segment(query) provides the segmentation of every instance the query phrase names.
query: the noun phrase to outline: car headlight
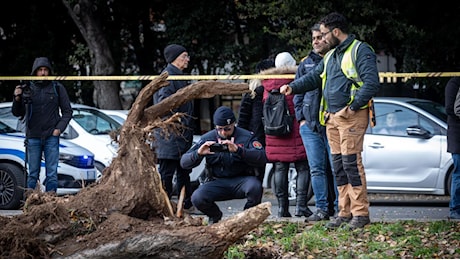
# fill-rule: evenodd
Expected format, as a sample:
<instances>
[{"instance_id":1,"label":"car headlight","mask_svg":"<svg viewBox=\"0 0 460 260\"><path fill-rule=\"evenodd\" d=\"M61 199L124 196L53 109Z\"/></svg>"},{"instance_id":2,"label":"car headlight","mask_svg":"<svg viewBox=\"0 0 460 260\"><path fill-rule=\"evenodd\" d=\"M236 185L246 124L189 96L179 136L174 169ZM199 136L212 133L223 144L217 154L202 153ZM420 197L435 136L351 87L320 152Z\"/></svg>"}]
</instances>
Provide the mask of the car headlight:
<instances>
[{"instance_id":1,"label":"car headlight","mask_svg":"<svg viewBox=\"0 0 460 260\"><path fill-rule=\"evenodd\" d=\"M94 156L86 155L78 155L78 156L70 154L62 153L60 153L60 161L69 165L79 168L94 168Z\"/></svg>"}]
</instances>

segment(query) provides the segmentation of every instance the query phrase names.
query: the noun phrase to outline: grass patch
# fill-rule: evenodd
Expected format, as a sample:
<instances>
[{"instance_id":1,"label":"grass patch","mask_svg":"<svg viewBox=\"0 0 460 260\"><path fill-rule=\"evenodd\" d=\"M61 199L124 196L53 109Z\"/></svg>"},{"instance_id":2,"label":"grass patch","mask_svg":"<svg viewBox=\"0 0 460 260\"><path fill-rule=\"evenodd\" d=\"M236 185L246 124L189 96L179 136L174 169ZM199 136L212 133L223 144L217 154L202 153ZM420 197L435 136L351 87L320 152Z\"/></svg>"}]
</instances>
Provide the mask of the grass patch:
<instances>
[{"instance_id":1,"label":"grass patch","mask_svg":"<svg viewBox=\"0 0 460 260\"><path fill-rule=\"evenodd\" d=\"M265 222L228 249L224 255L226 259L271 258L349 258L434 258L453 259L460 258L460 222L443 220L426 222L410 221L405 220L391 223L378 222L372 223L364 228L351 231L344 229L329 230L325 228L326 222L307 223L301 222Z\"/></svg>"}]
</instances>

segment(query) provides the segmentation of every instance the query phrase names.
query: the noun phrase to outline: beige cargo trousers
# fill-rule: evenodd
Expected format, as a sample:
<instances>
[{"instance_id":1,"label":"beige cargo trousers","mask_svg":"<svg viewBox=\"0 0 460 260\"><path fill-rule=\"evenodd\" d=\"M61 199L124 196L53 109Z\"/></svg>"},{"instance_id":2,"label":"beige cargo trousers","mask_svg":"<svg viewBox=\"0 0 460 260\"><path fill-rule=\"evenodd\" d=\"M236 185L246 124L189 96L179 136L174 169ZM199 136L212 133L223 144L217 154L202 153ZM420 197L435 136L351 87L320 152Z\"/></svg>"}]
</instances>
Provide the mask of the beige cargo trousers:
<instances>
[{"instance_id":1,"label":"beige cargo trousers","mask_svg":"<svg viewBox=\"0 0 460 260\"><path fill-rule=\"evenodd\" d=\"M333 166L337 184L339 211L338 216L342 217L361 216L369 216L369 205L365 172L362 160L363 140L369 121L369 109L367 108L356 111L351 111L348 106L335 113L327 113L325 117L328 117L326 124L327 135L333 161Z\"/></svg>"}]
</instances>

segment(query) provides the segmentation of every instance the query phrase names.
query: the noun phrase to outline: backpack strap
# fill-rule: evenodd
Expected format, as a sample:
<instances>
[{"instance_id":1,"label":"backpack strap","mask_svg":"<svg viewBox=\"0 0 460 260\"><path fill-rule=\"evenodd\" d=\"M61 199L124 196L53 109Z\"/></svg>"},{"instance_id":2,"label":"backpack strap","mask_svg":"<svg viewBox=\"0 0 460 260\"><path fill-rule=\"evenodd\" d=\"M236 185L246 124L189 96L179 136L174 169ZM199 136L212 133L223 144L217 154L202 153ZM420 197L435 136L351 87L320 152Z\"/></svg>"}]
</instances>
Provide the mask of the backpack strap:
<instances>
[{"instance_id":1,"label":"backpack strap","mask_svg":"<svg viewBox=\"0 0 460 260\"><path fill-rule=\"evenodd\" d=\"M60 86L54 81L52 82L54 90L54 91L57 97L59 98L60 94L59 96L60 92Z\"/></svg>"}]
</instances>

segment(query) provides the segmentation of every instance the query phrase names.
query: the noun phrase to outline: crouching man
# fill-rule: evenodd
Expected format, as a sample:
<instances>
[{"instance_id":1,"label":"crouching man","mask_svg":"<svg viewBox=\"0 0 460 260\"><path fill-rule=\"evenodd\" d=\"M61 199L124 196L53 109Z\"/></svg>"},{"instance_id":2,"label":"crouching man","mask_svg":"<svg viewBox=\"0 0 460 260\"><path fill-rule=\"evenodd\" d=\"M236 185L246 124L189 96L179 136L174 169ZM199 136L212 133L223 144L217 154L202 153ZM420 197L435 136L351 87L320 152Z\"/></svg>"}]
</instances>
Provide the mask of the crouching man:
<instances>
[{"instance_id":1,"label":"crouching man","mask_svg":"<svg viewBox=\"0 0 460 260\"><path fill-rule=\"evenodd\" d=\"M203 135L198 143L191 147L189 151L181 157L181 167L185 169L190 169L199 165L205 157L209 176L208 177L209 181L201 185L192 195L191 199L194 206L209 217L209 224L216 223L221 220L223 213L215 202L220 201L248 198L244 208L245 209L255 206L261 203L263 191L262 184L258 177L255 176L254 168L264 166L267 162L264 148L254 135L249 131L235 126L235 117L233 112L229 107L222 106L216 110L213 117L215 126L215 129L210 131Z\"/></svg>"}]
</instances>

